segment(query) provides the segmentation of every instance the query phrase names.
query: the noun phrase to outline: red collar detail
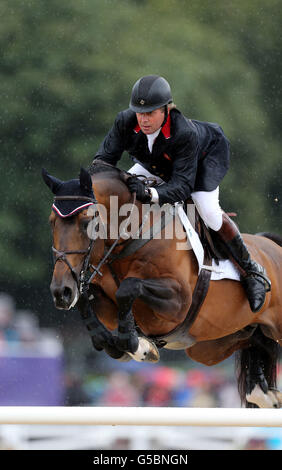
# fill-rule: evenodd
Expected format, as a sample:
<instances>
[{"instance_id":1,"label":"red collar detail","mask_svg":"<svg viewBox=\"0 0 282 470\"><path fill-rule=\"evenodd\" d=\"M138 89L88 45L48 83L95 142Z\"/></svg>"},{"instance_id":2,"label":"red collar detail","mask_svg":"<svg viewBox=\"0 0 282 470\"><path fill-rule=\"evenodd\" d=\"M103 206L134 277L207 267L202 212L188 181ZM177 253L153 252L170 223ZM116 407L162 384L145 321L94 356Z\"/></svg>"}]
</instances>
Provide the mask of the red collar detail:
<instances>
[{"instance_id":1,"label":"red collar detail","mask_svg":"<svg viewBox=\"0 0 282 470\"><path fill-rule=\"evenodd\" d=\"M162 128L162 132L165 138L167 139L171 137L171 118L170 114L168 114L167 119L163 127Z\"/></svg>"},{"instance_id":2,"label":"red collar detail","mask_svg":"<svg viewBox=\"0 0 282 470\"><path fill-rule=\"evenodd\" d=\"M166 139L169 139L171 136L171 119L170 114L168 114L167 119L164 125L161 130L161 131ZM141 129L138 123L137 124L134 129L134 132L138 134L141 130Z\"/></svg>"}]
</instances>

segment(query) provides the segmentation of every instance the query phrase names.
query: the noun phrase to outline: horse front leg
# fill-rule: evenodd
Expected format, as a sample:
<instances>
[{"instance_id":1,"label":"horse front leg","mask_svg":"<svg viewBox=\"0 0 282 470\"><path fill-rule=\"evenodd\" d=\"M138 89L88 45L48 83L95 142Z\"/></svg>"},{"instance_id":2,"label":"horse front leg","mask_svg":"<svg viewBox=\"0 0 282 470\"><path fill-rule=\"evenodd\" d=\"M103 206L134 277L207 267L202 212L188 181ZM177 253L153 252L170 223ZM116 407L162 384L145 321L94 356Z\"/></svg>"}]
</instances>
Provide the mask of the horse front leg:
<instances>
[{"instance_id":1,"label":"horse front leg","mask_svg":"<svg viewBox=\"0 0 282 470\"><path fill-rule=\"evenodd\" d=\"M116 298L118 305L118 335L116 340L116 344L119 349L128 353L137 361L156 362L159 360L159 353L157 348L153 342L147 338L138 335L132 310L133 303L137 299L141 300L150 307L163 314L165 318L169 321L173 311L175 316L180 307L179 285L175 281L168 279L142 279L131 277L122 281L119 288L116 293Z\"/></svg>"},{"instance_id":2,"label":"horse front leg","mask_svg":"<svg viewBox=\"0 0 282 470\"><path fill-rule=\"evenodd\" d=\"M86 296L81 297L78 303L78 307L83 321L91 338L94 349L98 351L104 350L111 357L123 362L132 359L128 355L117 348L115 344L115 338L112 334L99 319L96 312L104 312L106 311L113 316L117 314L114 310L114 304L107 298L99 287L100 286L91 286L90 299Z\"/></svg>"},{"instance_id":3,"label":"horse front leg","mask_svg":"<svg viewBox=\"0 0 282 470\"><path fill-rule=\"evenodd\" d=\"M142 296L143 288L143 280L136 278L127 278L121 283L119 288L116 293L116 298L118 305L118 334L116 338L116 346L133 358L136 362L159 362L159 354L158 349L154 343L147 338L138 335L132 310L132 305L136 299Z\"/></svg>"},{"instance_id":4,"label":"horse front leg","mask_svg":"<svg viewBox=\"0 0 282 470\"><path fill-rule=\"evenodd\" d=\"M139 296L141 292L141 280L136 278L128 278L122 281L116 293L116 298L118 306L118 335L116 339L116 346L121 350L133 354L138 350L139 344L139 340L132 311L132 306L134 302Z\"/></svg>"}]
</instances>

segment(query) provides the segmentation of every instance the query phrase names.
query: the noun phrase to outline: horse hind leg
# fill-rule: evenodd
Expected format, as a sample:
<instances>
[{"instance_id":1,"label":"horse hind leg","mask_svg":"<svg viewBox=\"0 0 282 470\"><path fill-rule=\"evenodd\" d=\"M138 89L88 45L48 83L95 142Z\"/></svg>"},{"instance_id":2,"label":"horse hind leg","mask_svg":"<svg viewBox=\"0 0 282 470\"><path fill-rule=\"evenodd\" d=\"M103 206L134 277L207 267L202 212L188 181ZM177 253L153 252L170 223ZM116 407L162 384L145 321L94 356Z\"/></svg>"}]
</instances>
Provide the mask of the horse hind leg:
<instances>
[{"instance_id":1,"label":"horse hind leg","mask_svg":"<svg viewBox=\"0 0 282 470\"><path fill-rule=\"evenodd\" d=\"M281 394L276 390L277 368L277 364L279 357L279 345L271 339L263 335L260 328L257 329L249 341L248 346L237 353L237 367L239 371L238 386L242 404L249 408L255 407L264 408L277 408L281 407Z\"/></svg>"}]
</instances>

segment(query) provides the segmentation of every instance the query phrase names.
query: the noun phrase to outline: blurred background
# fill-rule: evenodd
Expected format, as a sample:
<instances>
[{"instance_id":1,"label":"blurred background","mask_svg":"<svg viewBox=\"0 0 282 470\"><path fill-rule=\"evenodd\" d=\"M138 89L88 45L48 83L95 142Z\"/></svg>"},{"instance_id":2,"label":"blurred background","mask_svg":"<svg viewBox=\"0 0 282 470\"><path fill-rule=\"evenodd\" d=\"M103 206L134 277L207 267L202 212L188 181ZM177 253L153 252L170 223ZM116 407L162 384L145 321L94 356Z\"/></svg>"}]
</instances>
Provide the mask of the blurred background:
<instances>
[{"instance_id":1,"label":"blurred background","mask_svg":"<svg viewBox=\"0 0 282 470\"><path fill-rule=\"evenodd\" d=\"M55 310L49 291L52 270L51 239L48 221L52 200L51 194L41 178L41 168L64 180L77 177L81 166L87 168L118 112L127 108L133 83L142 75L157 74L164 76L171 84L174 100L180 110L189 118L220 123L231 143L231 167L221 186L221 205L225 210L235 212L242 232L272 231L281 235L282 165L280 150L282 144L281 125L281 78L282 74L281 3L277 0L227 1L141 0L59 0L0 0L0 47L1 51L0 84L1 107L0 112L1 176L0 240L0 405L89 405L239 407L232 359L210 369L191 362L183 352L162 352L160 364L152 367L135 363L120 364L94 351L76 310L65 312ZM278 431L270 435L245 434L229 445L259 448L282 448ZM22 446L22 432L5 426L2 446ZM108 438L107 444L99 441L99 446L127 446L128 436ZM127 170L131 162L126 153L119 165ZM192 430L186 440L188 448L192 438L196 431ZM140 432L135 441L141 442ZM175 434L175 442L181 442Z\"/></svg>"}]
</instances>

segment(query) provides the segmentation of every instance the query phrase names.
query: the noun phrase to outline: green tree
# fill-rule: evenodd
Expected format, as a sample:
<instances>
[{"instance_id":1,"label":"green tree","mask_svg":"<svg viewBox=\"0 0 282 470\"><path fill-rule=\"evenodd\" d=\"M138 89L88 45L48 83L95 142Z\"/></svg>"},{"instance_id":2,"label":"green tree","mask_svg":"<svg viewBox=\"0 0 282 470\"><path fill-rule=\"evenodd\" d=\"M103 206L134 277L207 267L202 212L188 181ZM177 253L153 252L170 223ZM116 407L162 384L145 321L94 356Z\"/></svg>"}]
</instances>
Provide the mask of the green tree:
<instances>
[{"instance_id":1,"label":"green tree","mask_svg":"<svg viewBox=\"0 0 282 470\"><path fill-rule=\"evenodd\" d=\"M271 230L276 223L277 203L274 209L272 198L280 184L279 174L273 175L273 164L278 165L280 138L278 128L279 102L278 93L267 88L276 82L271 74L278 54L278 2L271 0L265 8L260 0L254 0L261 8L257 11L240 2L236 3L156 0L138 2L126 0L80 0L48 0L2 0L0 7L2 22L0 33L1 67L0 72L0 90L2 101L0 119L2 180L0 190L2 205L0 209L0 250L2 287L21 294L27 304L40 304L46 313L50 309L48 282L51 273L50 236L47 220L52 198L40 175L42 167L63 180L78 176L80 166L87 167L118 111L127 107L131 88L139 76L155 73L165 76L171 83L176 104L188 116L195 119L217 122L222 126L231 143L232 155L231 168L222 185L221 199L224 209L238 211L240 228L245 231ZM265 18L265 31L269 36L267 41L259 36L259 22ZM271 6L276 7L275 29L271 31ZM126 154L120 164L126 169L131 162ZM262 65L266 53L269 67ZM275 94L276 98L274 111L271 103ZM274 44L276 53L269 59ZM34 293L30 297L31 285Z\"/></svg>"}]
</instances>

